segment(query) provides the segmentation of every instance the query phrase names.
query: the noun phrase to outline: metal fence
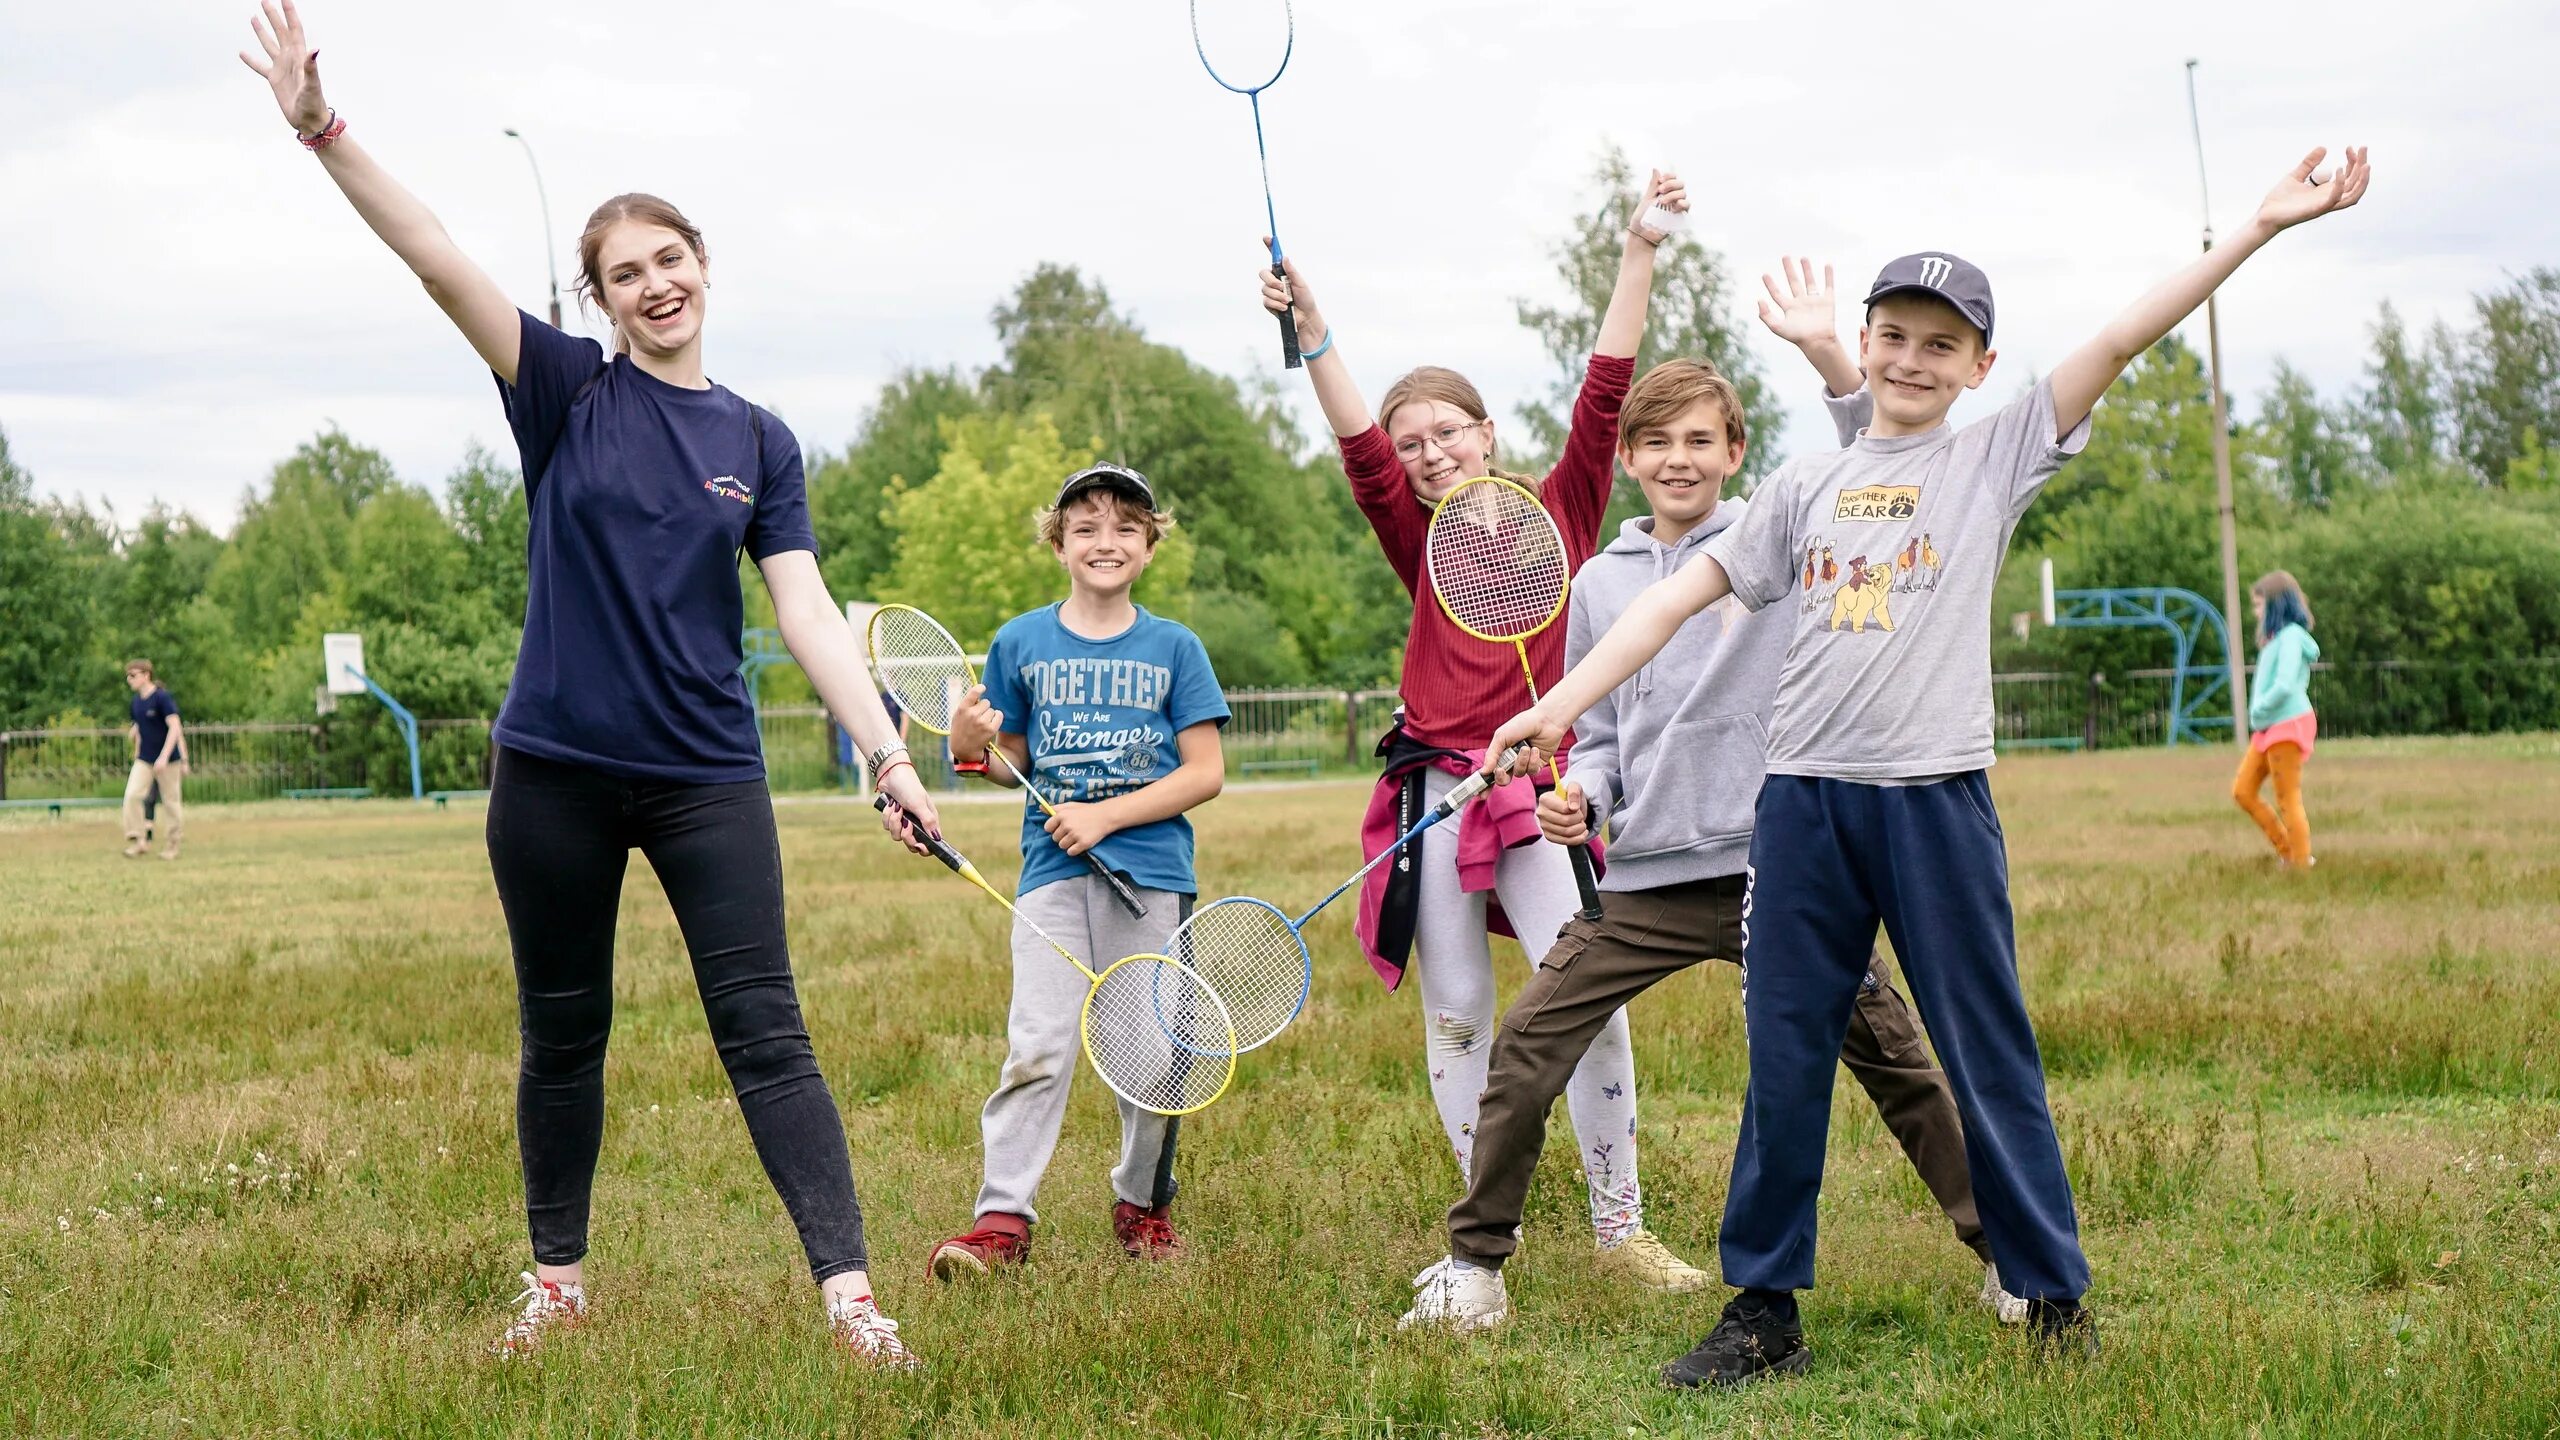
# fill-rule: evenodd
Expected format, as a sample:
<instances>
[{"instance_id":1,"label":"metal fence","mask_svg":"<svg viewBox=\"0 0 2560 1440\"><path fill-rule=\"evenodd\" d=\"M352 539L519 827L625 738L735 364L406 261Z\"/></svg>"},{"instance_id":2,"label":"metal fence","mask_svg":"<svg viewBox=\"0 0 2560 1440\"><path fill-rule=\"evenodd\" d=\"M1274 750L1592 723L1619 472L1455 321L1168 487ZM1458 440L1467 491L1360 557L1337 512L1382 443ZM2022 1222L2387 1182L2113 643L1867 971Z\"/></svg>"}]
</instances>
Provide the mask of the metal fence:
<instances>
[{"instance_id":1,"label":"metal fence","mask_svg":"<svg viewBox=\"0 0 2560 1440\"><path fill-rule=\"evenodd\" d=\"M2310 690L2323 738L2560 730L2560 657L2442 661L2325 662L2314 666ZM1994 675L1995 739L2003 748L2114 748L2165 744L2173 669L2143 669L2116 674L2014 673Z\"/></svg>"},{"instance_id":2,"label":"metal fence","mask_svg":"<svg viewBox=\"0 0 2560 1440\"><path fill-rule=\"evenodd\" d=\"M2312 689L2324 737L2560 729L2560 658L2325 663L2314 667ZM386 725L340 717L324 723L188 724L183 731L189 766L185 792L190 802L276 799L301 791L369 789L384 796L406 793L406 756ZM1374 745L1397 704L1394 691L1230 690L1231 719L1223 737L1230 775L1247 780L1372 773ZM2154 668L2109 676L2027 671L1993 676L1995 739L2003 749L2100 749L2164 744L2172 671ZM133 756L126 730L100 729L0 732L0 800L120 797ZM770 784L777 792L859 791L864 781L857 758L822 710L811 706L766 708L758 717ZM467 718L420 720L421 767L428 790L474 790L488 784L490 721ZM928 733L911 726L914 762L929 786L956 786L946 750Z\"/></svg>"}]
</instances>

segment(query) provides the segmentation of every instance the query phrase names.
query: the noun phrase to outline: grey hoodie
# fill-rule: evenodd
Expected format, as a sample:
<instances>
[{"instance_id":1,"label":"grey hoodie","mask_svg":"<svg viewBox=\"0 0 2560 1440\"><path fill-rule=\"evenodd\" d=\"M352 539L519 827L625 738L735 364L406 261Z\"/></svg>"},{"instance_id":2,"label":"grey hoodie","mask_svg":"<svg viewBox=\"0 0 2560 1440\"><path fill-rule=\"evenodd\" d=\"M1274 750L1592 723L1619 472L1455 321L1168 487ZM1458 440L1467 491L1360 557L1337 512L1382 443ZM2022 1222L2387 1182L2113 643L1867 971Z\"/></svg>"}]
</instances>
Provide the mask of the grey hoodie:
<instances>
[{"instance_id":1,"label":"grey hoodie","mask_svg":"<svg viewBox=\"0 0 2560 1440\"><path fill-rule=\"evenodd\" d=\"M1748 613L1730 595L1683 625L1650 663L1578 719L1567 782L1581 787L1598 820L1612 822L1604 891L1632 891L1738 873L1745 870L1756 801L1765 774L1769 721L1791 632L1783 605ZM1642 590L1690 561L1710 538L1741 521L1747 502L1738 498L1723 500L1705 522L1670 547L1654 541L1651 516L1626 520L1618 537L1574 575L1566 642L1567 666L1578 663Z\"/></svg>"}]
</instances>

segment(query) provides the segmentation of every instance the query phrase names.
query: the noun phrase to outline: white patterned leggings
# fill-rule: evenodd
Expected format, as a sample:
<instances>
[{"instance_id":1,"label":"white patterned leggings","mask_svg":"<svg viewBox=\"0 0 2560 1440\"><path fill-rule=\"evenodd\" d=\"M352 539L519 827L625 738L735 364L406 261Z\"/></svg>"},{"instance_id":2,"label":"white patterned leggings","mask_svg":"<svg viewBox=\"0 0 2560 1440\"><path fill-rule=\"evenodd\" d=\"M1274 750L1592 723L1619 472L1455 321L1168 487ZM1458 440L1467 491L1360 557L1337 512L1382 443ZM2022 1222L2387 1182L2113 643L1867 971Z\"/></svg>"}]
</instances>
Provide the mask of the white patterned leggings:
<instances>
[{"instance_id":1,"label":"white patterned leggings","mask_svg":"<svg viewBox=\"0 0 2560 1440\"><path fill-rule=\"evenodd\" d=\"M1428 1070L1433 1096L1458 1163L1462 1184L1469 1171L1479 1099L1485 1086L1498 1011L1486 918L1487 894L1462 891L1457 870L1460 829L1476 812L1470 809L1431 829L1422 838L1414 972L1419 983ZM1628 1022L1622 1010L1608 1021L1579 1063L1564 1093L1587 1180L1595 1233L1603 1247L1618 1244L1643 1223L1637 1168L1635 1084ZM1543 840L1504 851L1498 865L1494 891L1529 957L1544 957L1580 903L1566 850ZM1458 780L1434 769L1425 776L1425 802L1434 805Z\"/></svg>"}]
</instances>

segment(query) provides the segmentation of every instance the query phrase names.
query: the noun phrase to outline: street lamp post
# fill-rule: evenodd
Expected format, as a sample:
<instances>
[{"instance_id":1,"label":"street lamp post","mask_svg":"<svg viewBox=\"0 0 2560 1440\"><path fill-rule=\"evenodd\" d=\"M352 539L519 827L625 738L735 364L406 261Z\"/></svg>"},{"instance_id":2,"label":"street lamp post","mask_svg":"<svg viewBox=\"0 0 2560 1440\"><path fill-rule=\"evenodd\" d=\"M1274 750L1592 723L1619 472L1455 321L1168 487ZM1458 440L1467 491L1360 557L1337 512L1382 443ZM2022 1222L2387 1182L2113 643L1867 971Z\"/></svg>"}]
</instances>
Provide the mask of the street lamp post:
<instances>
[{"instance_id":1,"label":"street lamp post","mask_svg":"<svg viewBox=\"0 0 2560 1440\"><path fill-rule=\"evenodd\" d=\"M2232 709L2235 741L2246 743L2248 733L2244 664L2241 643L2235 509L2227 405L2215 294L2206 298L2212 416L2212 443L2216 480L2219 538L2227 644L2227 686ZM2214 241L2195 80L2198 61L2191 58L2185 63L2204 217L2202 248L2209 253Z\"/></svg>"},{"instance_id":2,"label":"street lamp post","mask_svg":"<svg viewBox=\"0 0 2560 1440\"><path fill-rule=\"evenodd\" d=\"M505 135L518 141L524 149L536 183L538 201L542 214L546 260L549 272L549 321L554 328L562 328L563 316L556 267L556 253L547 198L537 160L528 140L515 128L504 129Z\"/></svg>"}]
</instances>

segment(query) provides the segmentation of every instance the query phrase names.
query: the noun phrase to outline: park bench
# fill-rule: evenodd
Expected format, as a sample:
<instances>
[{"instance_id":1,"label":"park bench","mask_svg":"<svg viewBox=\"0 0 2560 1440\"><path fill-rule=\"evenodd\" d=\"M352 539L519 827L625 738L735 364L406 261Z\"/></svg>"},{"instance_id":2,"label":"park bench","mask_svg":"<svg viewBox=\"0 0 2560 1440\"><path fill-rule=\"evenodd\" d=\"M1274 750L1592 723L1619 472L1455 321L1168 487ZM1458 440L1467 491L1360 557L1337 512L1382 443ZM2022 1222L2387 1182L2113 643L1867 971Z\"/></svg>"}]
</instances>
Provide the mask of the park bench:
<instances>
[{"instance_id":1,"label":"park bench","mask_svg":"<svg viewBox=\"0 0 2560 1440\"><path fill-rule=\"evenodd\" d=\"M282 798L295 800L312 799L360 799L370 797L373 793L372 787L368 786L347 787L288 788L280 792Z\"/></svg>"},{"instance_id":2,"label":"park bench","mask_svg":"<svg viewBox=\"0 0 2560 1440\"><path fill-rule=\"evenodd\" d=\"M52 819L60 819L65 807L99 807L120 806L123 802L118 798L96 797L69 797L60 798L0 800L0 810L44 808L48 810Z\"/></svg>"},{"instance_id":3,"label":"park bench","mask_svg":"<svg viewBox=\"0 0 2560 1440\"><path fill-rule=\"evenodd\" d=\"M1247 774L1274 771L1298 771L1311 777L1320 773L1321 761L1311 758L1250 761L1244 762L1239 766L1240 771Z\"/></svg>"},{"instance_id":4,"label":"park bench","mask_svg":"<svg viewBox=\"0 0 2560 1440\"><path fill-rule=\"evenodd\" d=\"M426 798L432 801L439 811L447 808L448 801L457 798L465 799L484 798L490 793L485 789L458 789L427 792Z\"/></svg>"}]
</instances>

